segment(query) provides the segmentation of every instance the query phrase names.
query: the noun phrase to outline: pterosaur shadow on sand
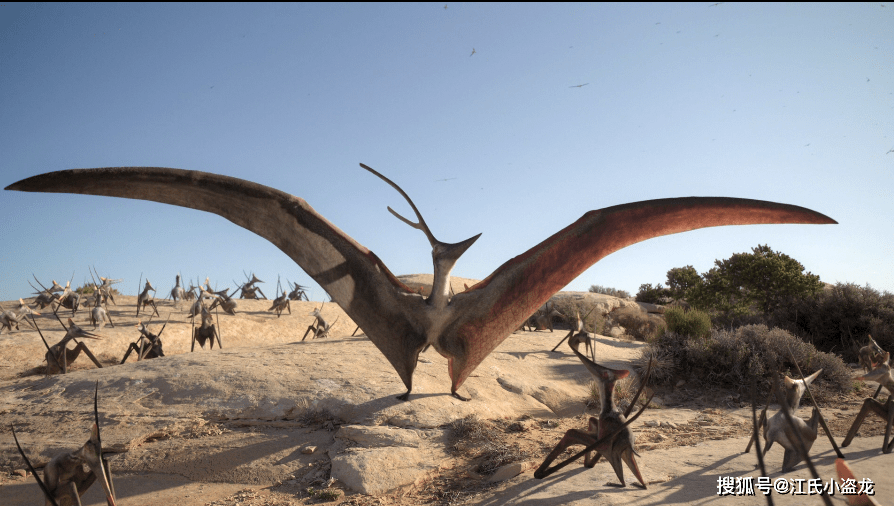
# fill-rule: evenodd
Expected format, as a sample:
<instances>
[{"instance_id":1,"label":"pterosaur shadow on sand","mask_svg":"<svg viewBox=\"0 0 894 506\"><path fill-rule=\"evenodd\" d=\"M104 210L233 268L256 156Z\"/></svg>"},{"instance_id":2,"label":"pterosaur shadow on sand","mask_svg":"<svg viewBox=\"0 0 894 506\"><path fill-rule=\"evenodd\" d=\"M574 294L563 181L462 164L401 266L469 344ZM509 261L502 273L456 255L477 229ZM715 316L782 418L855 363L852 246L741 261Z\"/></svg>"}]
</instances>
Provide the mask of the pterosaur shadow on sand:
<instances>
[{"instance_id":1,"label":"pterosaur shadow on sand","mask_svg":"<svg viewBox=\"0 0 894 506\"><path fill-rule=\"evenodd\" d=\"M599 335L590 338L597 343L602 344L608 346L622 348L638 348L643 346L643 342L631 341L627 341L616 339L609 338Z\"/></svg>"}]
</instances>

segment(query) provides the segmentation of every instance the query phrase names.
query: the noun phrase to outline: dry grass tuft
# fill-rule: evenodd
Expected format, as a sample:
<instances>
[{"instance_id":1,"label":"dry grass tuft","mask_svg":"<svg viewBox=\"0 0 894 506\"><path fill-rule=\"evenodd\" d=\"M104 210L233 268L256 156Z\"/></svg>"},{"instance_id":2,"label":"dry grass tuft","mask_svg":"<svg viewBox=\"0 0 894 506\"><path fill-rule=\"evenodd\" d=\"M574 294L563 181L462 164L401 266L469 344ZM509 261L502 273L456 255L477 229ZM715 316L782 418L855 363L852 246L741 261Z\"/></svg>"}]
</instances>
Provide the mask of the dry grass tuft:
<instances>
[{"instance_id":1,"label":"dry grass tuft","mask_svg":"<svg viewBox=\"0 0 894 506\"><path fill-rule=\"evenodd\" d=\"M651 382L658 384L669 384L675 375L675 363L672 354L664 349L652 347L651 353L645 351L640 358L634 362L635 370L640 374L645 374L646 370L650 369ZM651 368L648 367L651 362Z\"/></svg>"},{"instance_id":2,"label":"dry grass tuft","mask_svg":"<svg viewBox=\"0 0 894 506\"><path fill-rule=\"evenodd\" d=\"M622 308L617 309L611 313L611 317L621 326L625 329L627 334L637 341L652 341L665 332L665 326L664 319L657 315L648 313L637 306L627 306Z\"/></svg>"},{"instance_id":3,"label":"dry grass tuft","mask_svg":"<svg viewBox=\"0 0 894 506\"><path fill-rule=\"evenodd\" d=\"M477 461L475 472L485 475L493 474L497 469L507 464L527 459L531 456L529 451L523 449L506 433L515 432L519 429L509 422L483 420L472 414L462 419L456 420L449 425L452 433L448 449L455 454L467 457Z\"/></svg>"},{"instance_id":4,"label":"dry grass tuft","mask_svg":"<svg viewBox=\"0 0 894 506\"><path fill-rule=\"evenodd\" d=\"M322 425L328 422L334 426L343 424L344 422L327 409L308 409L296 418L296 421L301 424L308 427Z\"/></svg>"}]
</instances>

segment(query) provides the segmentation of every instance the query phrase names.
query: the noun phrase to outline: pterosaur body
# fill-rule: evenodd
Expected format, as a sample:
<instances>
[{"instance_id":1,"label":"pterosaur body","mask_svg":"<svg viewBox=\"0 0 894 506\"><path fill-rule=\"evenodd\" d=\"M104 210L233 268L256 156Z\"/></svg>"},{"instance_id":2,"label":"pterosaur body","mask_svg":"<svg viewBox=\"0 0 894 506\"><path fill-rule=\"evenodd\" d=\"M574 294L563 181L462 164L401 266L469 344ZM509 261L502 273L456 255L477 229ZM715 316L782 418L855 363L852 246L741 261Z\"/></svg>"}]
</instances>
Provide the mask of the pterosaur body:
<instances>
[{"instance_id":1,"label":"pterosaur body","mask_svg":"<svg viewBox=\"0 0 894 506\"><path fill-rule=\"evenodd\" d=\"M391 273L382 261L373 253L325 219L301 198L249 181L208 173L166 168L114 168L66 170L35 176L8 186L7 190L103 195L155 201L215 213L271 241L313 278L366 334L390 362L408 389L404 400L412 389L412 377L420 351L429 344L447 358L452 395L462 398L456 391L484 358L552 296L598 260L622 248L653 237L720 225L795 223L830 224L836 221L803 207L754 200L716 197L663 199L624 204L590 212L526 252L506 262L484 280L451 298L449 294L450 273L458 258L479 236L454 244L437 241L412 202L398 186L374 170L360 165L391 185L407 199L419 219L415 224L392 211L399 219L424 233L432 246L434 276L432 292L427 298L412 291Z\"/></svg>"},{"instance_id":2,"label":"pterosaur body","mask_svg":"<svg viewBox=\"0 0 894 506\"><path fill-rule=\"evenodd\" d=\"M616 383L629 375L629 370L615 370L599 365L579 352L580 342L588 338L586 332L582 332L582 321L576 333L573 329L568 336L568 343L574 353L593 375L600 390L601 410L599 417L591 417L586 431L574 429L568 430L556 447L547 457L534 474L534 478L541 479L554 472L561 466L549 467L552 462L566 451L569 446L580 444L596 451L595 457L586 449L585 466L591 469L597 462L604 455L611 465L622 486L626 486L622 463L626 463L643 488L648 488L633 455L638 455L635 450L635 437L628 425L627 414L622 414L615 405L614 394ZM632 408L638 397L638 392L628 408Z\"/></svg>"}]
</instances>

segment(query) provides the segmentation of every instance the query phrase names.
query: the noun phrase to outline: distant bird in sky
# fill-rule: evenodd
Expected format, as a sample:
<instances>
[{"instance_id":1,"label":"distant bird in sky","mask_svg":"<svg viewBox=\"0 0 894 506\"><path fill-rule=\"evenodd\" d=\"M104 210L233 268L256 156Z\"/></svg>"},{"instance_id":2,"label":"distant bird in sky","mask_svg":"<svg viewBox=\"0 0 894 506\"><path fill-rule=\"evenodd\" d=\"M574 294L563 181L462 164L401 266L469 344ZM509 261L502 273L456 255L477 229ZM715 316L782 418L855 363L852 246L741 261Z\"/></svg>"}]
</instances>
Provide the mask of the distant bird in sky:
<instances>
[{"instance_id":1,"label":"distant bird in sky","mask_svg":"<svg viewBox=\"0 0 894 506\"><path fill-rule=\"evenodd\" d=\"M584 83L579 85L569 86L569 88L580 88L589 84L590 83Z\"/></svg>"},{"instance_id":2,"label":"distant bird in sky","mask_svg":"<svg viewBox=\"0 0 894 506\"><path fill-rule=\"evenodd\" d=\"M446 3L443 8L446 10L448 7Z\"/></svg>"},{"instance_id":3,"label":"distant bird in sky","mask_svg":"<svg viewBox=\"0 0 894 506\"><path fill-rule=\"evenodd\" d=\"M809 147L810 145L810 143L806 144L805 143L804 147Z\"/></svg>"},{"instance_id":4,"label":"distant bird in sky","mask_svg":"<svg viewBox=\"0 0 894 506\"><path fill-rule=\"evenodd\" d=\"M886 154L890 154L890 153L894 152L894 149L892 149L887 152L886 153Z\"/></svg>"},{"instance_id":5,"label":"distant bird in sky","mask_svg":"<svg viewBox=\"0 0 894 506\"><path fill-rule=\"evenodd\" d=\"M447 181L457 179L456 177L452 177L454 178L449 178L436 180L436 182Z\"/></svg>"},{"instance_id":6,"label":"distant bird in sky","mask_svg":"<svg viewBox=\"0 0 894 506\"><path fill-rule=\"evenodd\" d=\"M473 46L472 53L471 52L470 57L474 55L476 52L475 48Z\"/></svg>"}]
</instances>

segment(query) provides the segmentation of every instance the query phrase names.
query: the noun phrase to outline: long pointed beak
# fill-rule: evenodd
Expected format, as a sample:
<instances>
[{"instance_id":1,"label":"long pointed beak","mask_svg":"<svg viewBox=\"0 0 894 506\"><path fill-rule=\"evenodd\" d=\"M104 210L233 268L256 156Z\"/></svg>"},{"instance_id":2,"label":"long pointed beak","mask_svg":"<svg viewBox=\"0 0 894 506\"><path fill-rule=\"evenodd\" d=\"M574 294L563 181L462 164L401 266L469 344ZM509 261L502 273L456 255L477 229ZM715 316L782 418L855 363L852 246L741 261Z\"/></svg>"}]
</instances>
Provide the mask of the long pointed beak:
<instances>
[{"instance_id":1,"label":"long pointed beak","mask_svg":"<svg viewBox=\"0 0 894 506\"><path fill-rule=\"evenodd\" d=\"M105 469L103 464L101 456L100 456L98 465L99 469L99 473L104 491L105 491L107 503L107 506L117 506L115 500L111 491L111 488L107 480L106 475Z\"/></svg>"},{"instance_id":2,"label":"long pointed beak","mask_svg":"<svg viewBox=\"0 0 894 506\"><path fill-rule=\"evenodd\" d=\"M808 385L810 385L818 376L822 371L822 369L820 369L808 377L804 378L804 382Z\"/></svg>"},{"instance_id":3,"label":"long pointed beak","mask_svg":"<svg viewBox=\"0 0 894 506\"><path fill-rule=\"evenodd\" d=\"M632 448L627 448L621 453L621 457L634 474L638 481L642 484L644 488L648 488L643 477L637 463L634 457L634 452Z\"/></svg>"},{"instance_id":4,"label":"long pointed beak","mask_svg":"<svg viewBox=\"0 0 894 506\"><path fill-rule=\"evenodd\" d=\"M93 423L91 429L91 437L84 449L90 448L91 450L87 456L87 462L90 467L93 474L99 478L101 482L106 495L107 506L117 506L114 499L110 484L107 479L105 467L102 460L102 448L99 435L98 416L96 413L96 401L97 397L95 395L94 400L94 412L97 419L97 423ZM94 468L94 457L96 462L96 468Z\"/></svg>"},{"instance_id":5,"label":"long pointed beak","mask_svg":"<svg viewBox=\"0 0 894 506\"><path fill-rule=\"evenodd\" d=\"M440 250L438 256L442 260L451 260L456 261L481 235L480 233L464 241L457 243L439 243L438 245Z\"/></svg>"},{"instance_id":6,"label":"long pointed beak","mask_svg":"<svg viewBox=\"0 0 894 506\"><path fill-rule=\"evenodd\" d=\"M75 333L75 337L84 338L99 339L103 339L104 336L102 336L99 334L95 334L87 331L81 330L80 331Z\"/></svg>"},{"instance_id":7,"label":"long pointed beak","mask_svg":"<svg viewBox=\"0 0 894 506\"><path fill-rule=\"evenodd\" d=\"M623 452L620 456L615 449L610 447L607 457L607 459L615 472L622 486L627 486L624 479L623 464L622 466Z\"/></svg>"}]
</instances>

